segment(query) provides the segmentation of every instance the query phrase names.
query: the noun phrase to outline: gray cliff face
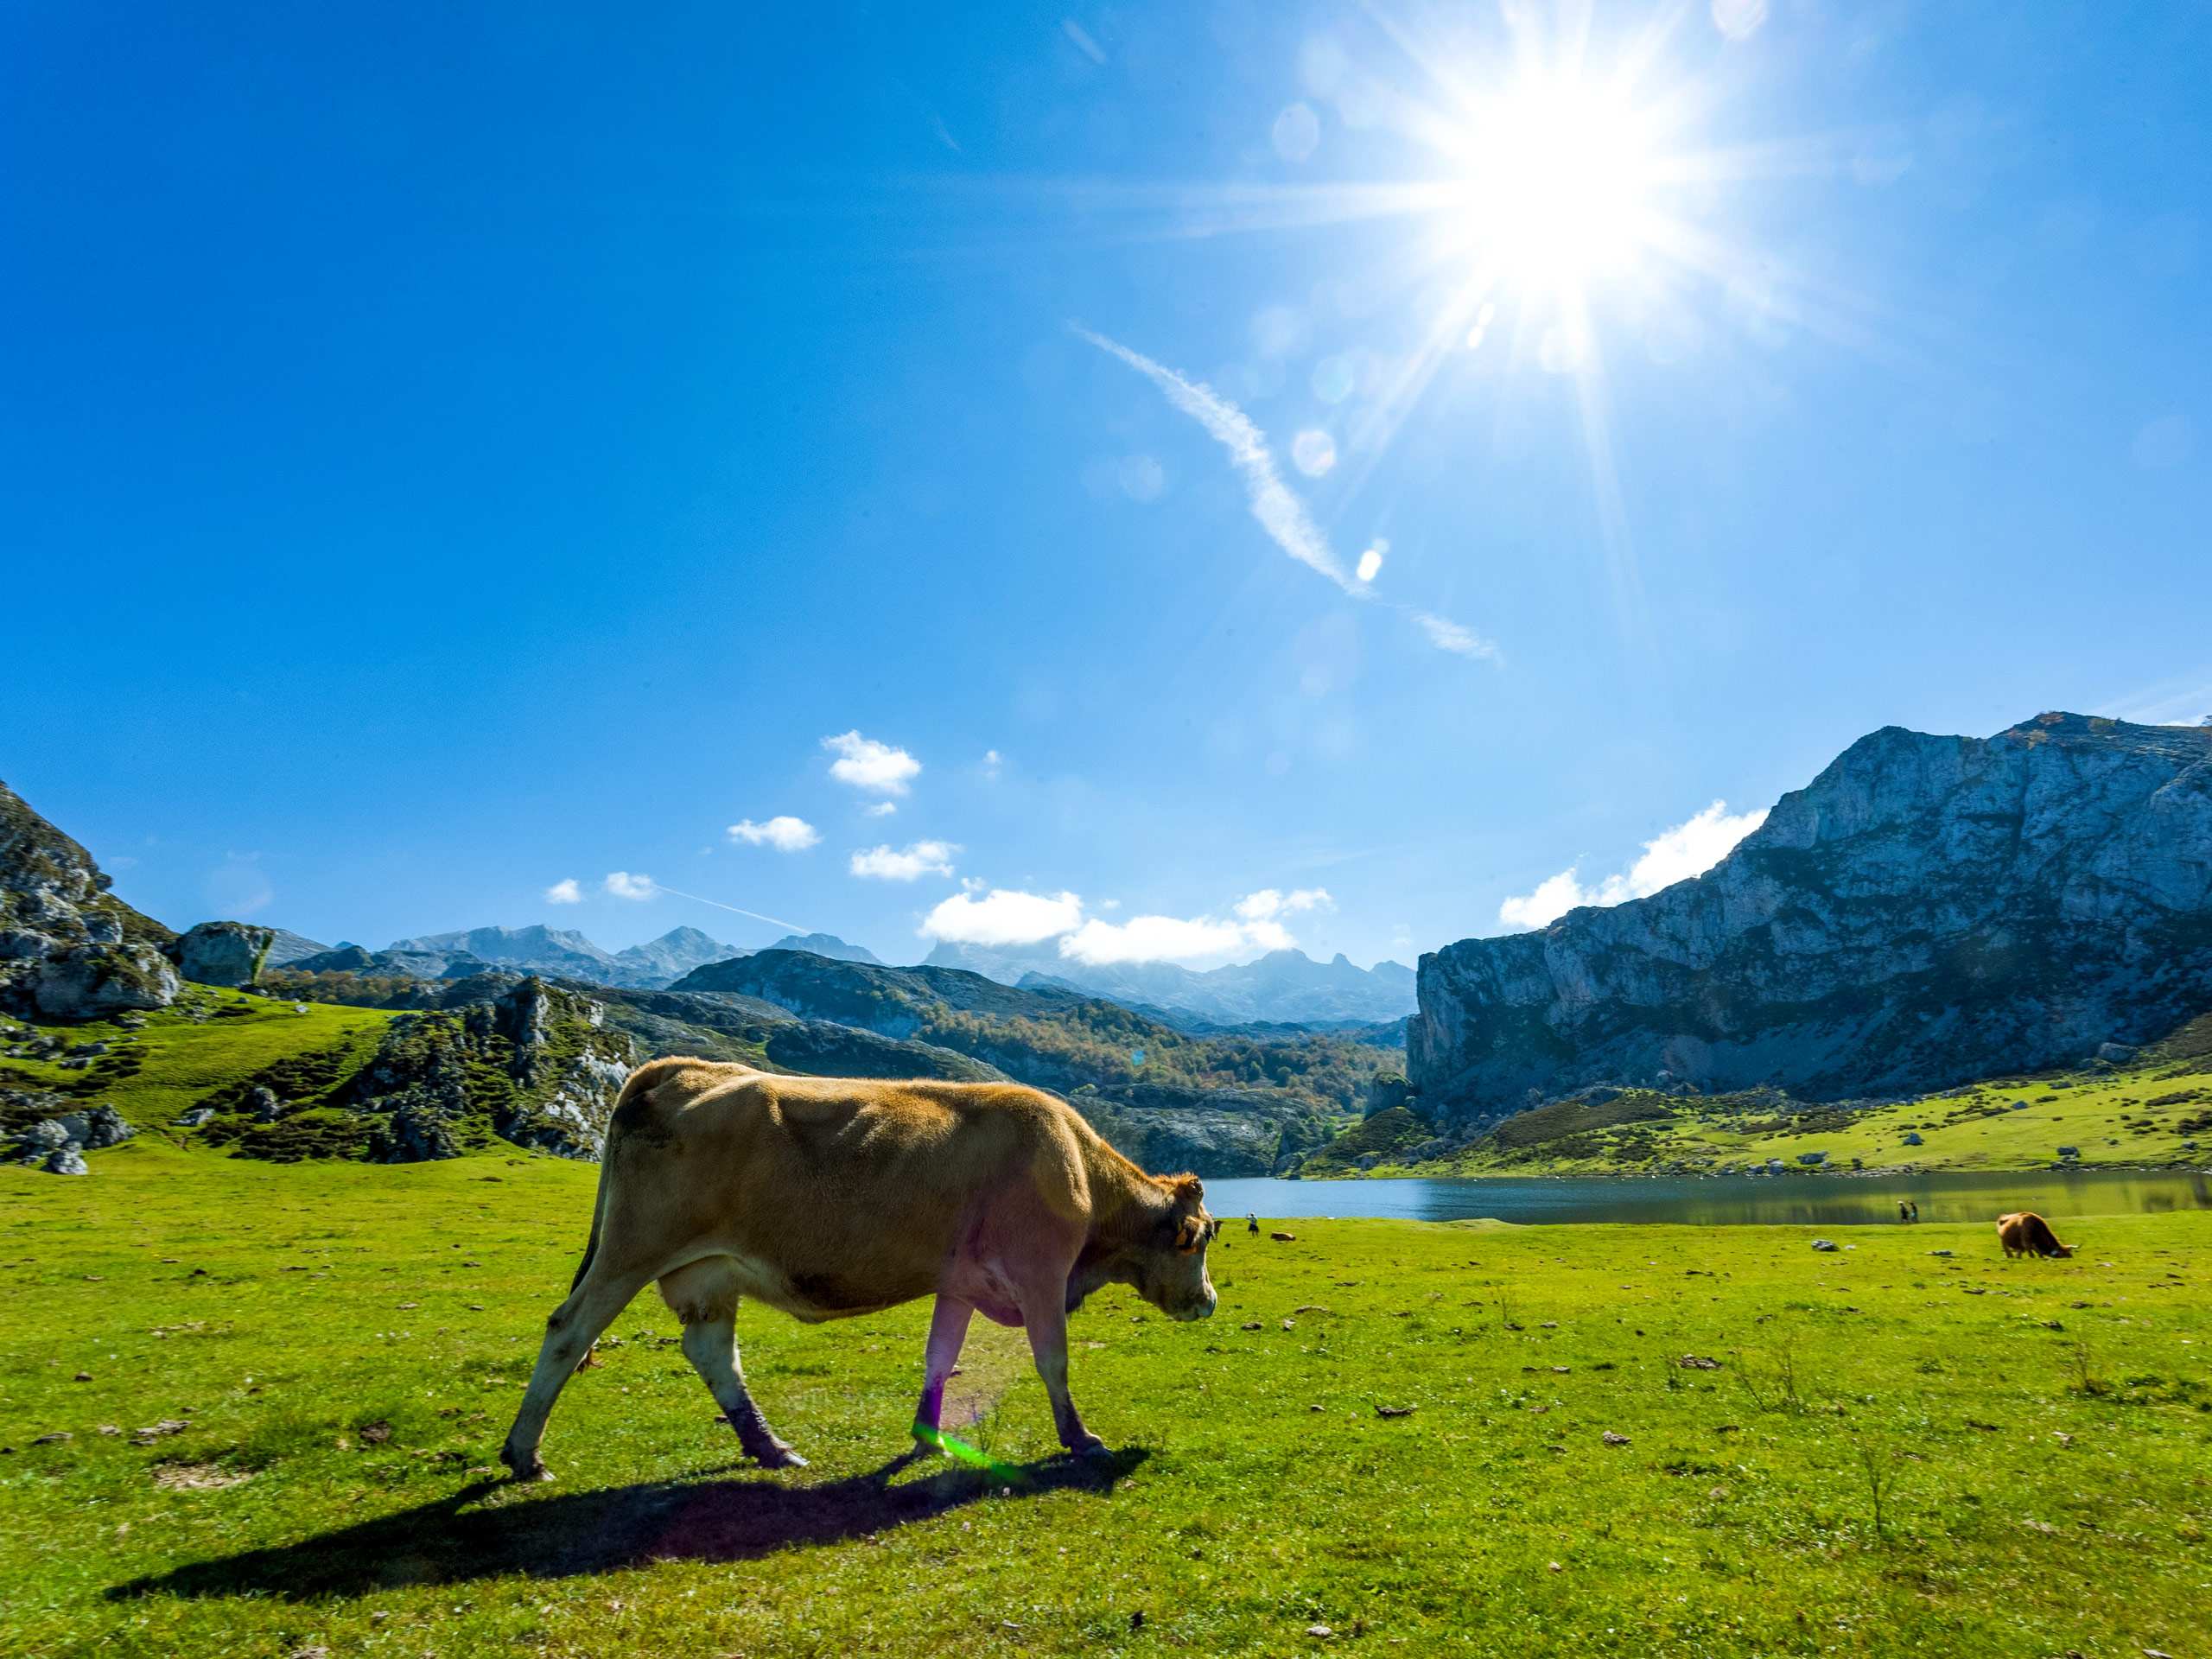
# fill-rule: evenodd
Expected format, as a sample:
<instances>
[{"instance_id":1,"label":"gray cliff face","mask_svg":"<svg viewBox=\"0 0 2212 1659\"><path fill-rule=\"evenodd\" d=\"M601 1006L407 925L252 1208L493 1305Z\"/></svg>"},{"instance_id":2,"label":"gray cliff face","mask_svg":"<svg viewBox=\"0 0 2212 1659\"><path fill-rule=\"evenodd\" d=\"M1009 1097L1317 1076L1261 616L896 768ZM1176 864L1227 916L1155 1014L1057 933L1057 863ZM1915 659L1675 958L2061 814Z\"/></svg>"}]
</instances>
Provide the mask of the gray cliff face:
<instances>
[{"instance_id":1,"label":"gray cliff face","mask_svg":"<svg viewBox=\"0 0 2212 1659\"><path fill-rule=\"evenodd\" d=\"M1986 741L1885 728L1857 742L1706 874L1615 908L1581 907L1536 933L1460 942L1421 959L1419 1010L1408 1030L1409 1071L1433 1122L1478 1122L1590 1083L1686 1081L1726 1090L1773 1083L1810 1099L1923 1091L2002 1070L2036 1068L2092 1054L2103 1041L2146 1041L2212 1005L2212 732L2048 713Z\"/></svg>"}]
</instances>

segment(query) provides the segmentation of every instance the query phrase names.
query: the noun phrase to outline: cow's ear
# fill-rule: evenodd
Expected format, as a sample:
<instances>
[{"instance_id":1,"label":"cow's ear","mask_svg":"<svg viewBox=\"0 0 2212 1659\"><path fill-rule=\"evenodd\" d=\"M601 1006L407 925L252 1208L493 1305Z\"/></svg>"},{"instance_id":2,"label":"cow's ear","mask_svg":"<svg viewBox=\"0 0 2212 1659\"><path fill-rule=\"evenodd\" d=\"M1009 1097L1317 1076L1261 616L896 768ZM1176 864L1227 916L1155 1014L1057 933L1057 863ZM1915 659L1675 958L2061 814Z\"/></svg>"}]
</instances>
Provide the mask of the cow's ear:
<instances>
[{"instance_id":1,"label":"cow's ear","mask_svg":"<svg viewBox=\"0 0 2212 1659\"><path fill-rule=\"evenodd\" d=\"M1200 1240L1205 1235L1204 1224L1194 1217L1186 1217L1183 1218L1178 1231L1175 1249L1183 1253L1192 1253L1198 1249Z\"/></svg>"},{"instance_id":2,"label":"cow's ear","mask_svg":"<svg viewBox=\"0 0 2212 1659\"><path fill-rule=\"evenodd\" d=\"M1194 1176L1185 1175L1175 1183L1176 1198L1195 1205L1202 1203L1204 1197L1204 1188L1201 1181Z\"/></svg>"}]
</instances>

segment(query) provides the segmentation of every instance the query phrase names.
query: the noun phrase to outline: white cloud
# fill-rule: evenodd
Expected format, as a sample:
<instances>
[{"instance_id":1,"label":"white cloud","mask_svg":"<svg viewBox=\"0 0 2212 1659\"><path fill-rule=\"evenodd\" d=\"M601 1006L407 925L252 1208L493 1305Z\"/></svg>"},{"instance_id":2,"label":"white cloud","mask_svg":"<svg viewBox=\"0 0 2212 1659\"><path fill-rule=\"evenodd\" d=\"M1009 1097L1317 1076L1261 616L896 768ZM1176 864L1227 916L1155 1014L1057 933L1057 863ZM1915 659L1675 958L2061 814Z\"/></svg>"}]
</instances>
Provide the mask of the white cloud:
<instances>
[{"instance_id":1,"label":"white cloud","mask_svg":"<svg viewBox=\"0 0 2212 1659\"><path fill-rule=\"evenodd\" d=\"M903 797L908 793L908 782L922 770L921 764L909 752L861 735L856 729L821 740L823 747L841 755L830 767L832 777L857 788L876 793Z\"/></svg>"},{"instance_id":2,"label":"white cloud","mask_svg":"<svg viewBox=\"0 0 2212 1659\"><path fill-rule=\"evenodd\" d=\"M1083 923L1079 896L1065 891L1053 897L995 888L981 897L965 892L944 900L930 912L918 931L921 935L960 943L999 945L1038 942L1071 931Z\"/></svg>"},{"instance_id":3,"label":"white cloud","mask_svg":"<svg viewBox=\"0 0 2212 1659\"><path fill-rule=\"evenodd\" d=\"M1729 817L1725 802L1717 800L1692 818L1643 844L1645 851L1627 873L1610 875L1593 888L1583 888L1573 867L1544 880L1529 894L1508 899L1500 906L1500 920L1510 928L1530 929L1545 926L1575 906L1611 906L1649 895L1713 868L1738 842L1765 822L1766 808Z\"/></svg>"},{"instance_id":4,"label":"white cloud","mask_svg":"<svg viewBox=\"0 0 2212 1659\"><path fill-rule=\"evenodd\" d=\"M659 890L656 883L647 875L620 871L609 873L604 879L604 888L612 896L633 900L644 900L652 899Z\"/></svg>"},{"instance_id":5,"label":"white cloud","mask_svg":"<svg viewBox=\"0 0 2212 1659\"><path fill-rule=\"evenodd\" d=\"M823 839L818 831L802 819L790 815L779 815L760 823L747 819L728 827L731 839L753 845L767 844L783 852L794 852L812 847Z\"/></svg>"},{"instance_id":6,"label":"white cloud","mask_svg":"<svg viewBox=\"0 0 2212 1659\"><path fill-rule=\"evenodd\" d=\"M1498 652L1495 645L1460 625L1424 612L1415 611L1409 613L1439 648L1477 660L1497 657Z\"/></svg>"},{"instance_id":7,"label":"white cloud","mask_svg":"<svg viewBox=\"0 0 2212 1659\"><path fill-rule=\"evenodd\" d=\"M577 880L572 877L558 881L547 888L543 895L547 903L564 905L581 903L582 896Z\"/></svg>"},{"instance_id":8,"label":"white cloud","mask_svg":"<svg viewBox=\"0 0 2212 1659\"><path fill-rule=\"evenodd\" d=\"M1207 916L1187 919L1157 915L1138 916L1120 925L1093 918L1059 944L1060 954L1090 964L1150 961L1185 961L1234 956L1254 949L1268 951L1296 948L1296 940L1283 924L1286 918L1306 912L1333 909L1333 901L1324 888L1301 889L1286 893L1272 887L1249 894L1232 906L1234 919Z\"/></svg>"},{"instance_id":9,"label":"white cloud","mask_svg":"<svg viewBox=\"0 0 2212 1659\"><path fill-rule=\"evenodd\" d=\"M1120 925L1093 918L1059 943L1060 954L1087 964L1202 958L1230 954L1247 944L1248 928L1243 923L1203 919L1185 920L1163 916L1139 916Z\"/></svg>"},{"instance_id":10,"label":"white cloud","mask_svg":"<svg viewBox=\"0 0 2212 1659\"><path fill-rule=\"evenodd\" d=\"M1294 890L1287 895L1273 888L1257 891L1239 901L1235 907L1236 915L1247 921L1268 920L1310 910L1333 910L1334 901L1324 888Z\"/></svg>"},{"instance_id":11,"label":"white cloud","mask_svg":"<svg viewBox=\"0 0 2212 1659\"><path fill-rule=\"evenodd\" d=\"M894 802L884 801L871 804L862 809L862 816L873 817L882 817L895 815L898 810Z\"/></svg>"},{"instance_id":12,"label":"white cloud","mask_svg":"<svg viewBox=\"0 0 2212 1659\"><path fill-rule=\"evenodd\" d=\"M894 851L887 844L866 851L855 851L850 855L849 870L854 876L911 881L927 873L950 876L955 873L950 860L957 847L942 841L923 841L911 844L902 851Z\"/></svg>"},{"instance_id":13,"label":"white cloud","mask_svg":"<svg viewBox=\"0 0 2212 1659\"><path fill-rule=\"evenodd\" d=\"M1383 561L1383 552L1377 548L1371 546L1360 555L1356 571L1357 579L1363 582L1371 582L1381 569Z\"/></svg>"}]
</instances>

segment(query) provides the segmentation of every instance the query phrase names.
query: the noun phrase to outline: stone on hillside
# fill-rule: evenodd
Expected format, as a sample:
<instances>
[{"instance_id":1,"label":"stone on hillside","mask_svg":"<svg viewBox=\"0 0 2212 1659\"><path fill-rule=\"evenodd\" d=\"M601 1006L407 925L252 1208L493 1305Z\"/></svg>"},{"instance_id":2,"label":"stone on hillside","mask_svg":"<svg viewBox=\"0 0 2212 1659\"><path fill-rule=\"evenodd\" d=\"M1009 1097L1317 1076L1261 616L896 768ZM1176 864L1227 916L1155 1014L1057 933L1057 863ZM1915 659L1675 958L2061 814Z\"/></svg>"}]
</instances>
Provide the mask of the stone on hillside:
<instances>
[{"instance_id":1,"label":"stone on hillside","mask_svg":"<svg viewBox=\"0 0 2212 1659\"><path fill-rule=\"evenodd\" d=\"M87 1176L91 1172L78 1144L73 1141L51 1154L41 1166L46 1173L66 1176Z\"/></svg>"},{"instance_id":2,"label":"stone on hillside","mask_svg":"<svg viewBox=\"0 0 2212 1659\"><path fill-rule=\"evenodd\" d=\"M2122 1064L2133 1060L2136 1056L2136 1050L2133 1047L2119 1043L2107 1041L2101 1045L2096 1052L2098 1058L2114 1064Z\"/></svg>"},{"instance_id":3,"label":"stone on hillside","mask_svg":"<svg viewBox=\"0 0 2212 1659\"><path fill-rule=\"evenodd\" d=\"M1903 1144L1909 1147L1917 1147L1924 1144L1923 1138L1916 1130L1904 1135Z\"/></svg>"},{"instance_id":4,"label":"stone on hillside","mask_svg":"<svg viewBox=\"0 0 2212 1659\"><path fill-rule=\"evenodd\" d=\"M173 1001L181 988L178 976L165 957L149 944L92 944L76 947L59 959L43 963L34 982L34 996L40 1012L56 1018L90 1018L128 1010L159 1008Z\"/></svg>"},{"instance_id":5,"label":"stone on hillside","mask_svg":"<svg viewBox=\"0 0 2212 1659\"><path fill-rule=\"evenodd\" d=\"M174 1126L187 1128L195 1128L206 1123L213 1118L215 1114L212 1108L200 1107L188 1109L174 1120Z\"/></svg>"},{"instance_id":6,"label":"stone on hillside","mask_svg":"<svg viewBox=\"0 0 2212 1659\"><path fill-rule=\"evenodd\" d=\"M1811 1248L1819 1252L1836 1252L1840 1248L1833 1241L1816 1238L1811 1242Z\"/></svg>"},{"instance_id":7,"label":"stone on hillside","mask_svg":"<svg viewBox=\"0 0 2212 1659\"><path fill-rule=\"evenodd\" d=\"M196 925L176 942L176 958L184 979L194 983L229 988L254 984L276 936L274 930L232 921L215 921Z\"/></svg>"},{"instance_id":8,"label":"stone on hillside","mask_svg":"<svg viewBox=\"0 0 2212 1659\"><path fill-rule=\"evenodd\" d=\"M255 1122L273 1122L282 1116L283 1103L274 1091L267 1087L257 1085L248 1091L245 1103L246 1109Z\"/></svg>"},{"instance_id":9,"label":"stone on hillside","mask_svg":"<svg viewBox=\"0 0 2212 1659\"><path fill-rule=\"evenodd\" d=\"M53 1120L68 1138L79 1143L85 1150L107 1149L135 1135L136 1130L125 1122L111 1103L102 1103L86 1112L65 1114Z\"/></svg>"},{"instance_id":10,"label":"stone on hillside","mask_svg":"<svg viewBox=\"0 0 2212 1659\"><path fill-rule=\"evenodd\" d=\"M49 936L35 931L12 928L0 930L0 960L41 959L59 952L61 948L58 941Z\"/></svg>"},{"instance_id":11,"label":"stone on hillside","mask_svg":"<svg viewBox=\"0 0 2212 1659\"><path fill-rule=\"evenodd\" d=\"M1822 1150L1798 1154L1798 1161L1802 1164L1810 1166L1817 1166L1824 1164L1829 1155Z\"/></svg>"}]
</instances>

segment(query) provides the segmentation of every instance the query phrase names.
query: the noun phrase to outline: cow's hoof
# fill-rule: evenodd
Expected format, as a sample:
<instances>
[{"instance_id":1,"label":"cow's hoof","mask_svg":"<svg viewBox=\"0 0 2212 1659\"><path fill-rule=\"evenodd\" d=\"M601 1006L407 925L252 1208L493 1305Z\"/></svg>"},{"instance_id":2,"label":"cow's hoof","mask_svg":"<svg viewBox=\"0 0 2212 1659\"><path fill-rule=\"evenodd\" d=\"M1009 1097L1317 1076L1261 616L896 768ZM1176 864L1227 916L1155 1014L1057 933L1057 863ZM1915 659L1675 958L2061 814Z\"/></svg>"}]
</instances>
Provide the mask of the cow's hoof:
<instances>
[{"instance_id":1,"label":"cow's hoof","mask_svg":"<svg viewBox=\"0 0 2212 1659\"><path fill-rule=\"evenodd\" d=\"M946 1450L941 1429L918 1422L912 1426L912 1433L918 1451L927 1454L944 1455Z\"/></svg>"},{"instance_id":2,"label":"cow's hoof","mask_svg":"<svg viewBox=\"0 0 2212 1659\"><path fill-rule=\"evenodd\" d=\"M1113 1456L1110 1449L1103 1440L1094 1434L1086 1434L1081 1440L1068 1446L1067 1450L1073 1456L1088 1460L1109 1459Z\"/></svg>"},{"instance_id":3,"label":"cow's hoof","mask_svg":"<svg viewBox=\"0 0 2212 1659\"><path fill-rule=\"evenodd\" d=\"M804 1468L809 1466L807 1459L790 1446L780 1442L773 1442L769 1446L760 1448L747 1448L747 1453L764 1469Z\"/></svg>"},{"instance_id":4,"label":"cow's hoof","mask_svg":"<svg viewBox=\"0 0 2212 1659\"><path fill-rule=\"evenodd\" d=\"M502 1449L499 1460L510 1469L513 1481L518 1483L549 1482L556 1478L551 1471L535 1455L524 1461L518 1460L510 1451Z\"/></svg>"}]
</instances>

